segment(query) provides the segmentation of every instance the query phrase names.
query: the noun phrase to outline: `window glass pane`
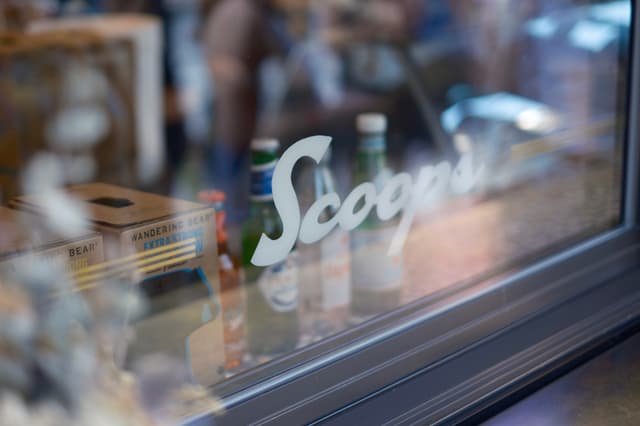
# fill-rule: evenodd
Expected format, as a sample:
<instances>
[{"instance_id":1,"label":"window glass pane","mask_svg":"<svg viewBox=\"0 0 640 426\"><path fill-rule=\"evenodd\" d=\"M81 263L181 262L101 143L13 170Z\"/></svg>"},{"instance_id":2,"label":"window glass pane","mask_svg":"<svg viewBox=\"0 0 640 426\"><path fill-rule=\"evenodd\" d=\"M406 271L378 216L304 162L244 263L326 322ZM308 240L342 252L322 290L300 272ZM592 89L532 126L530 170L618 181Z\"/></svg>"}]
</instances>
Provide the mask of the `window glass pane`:
<instances>
[{"instance_id":1,"label":"window glass pane","mask_svg":"<svg viewBox=\"0 0 640 426\"><path fill-rule=\"evenodd\" d=\"M414 301L525 266L620 225L631 18L631 1L545 0L338 0L38 1L0 1L0 285L8 295L0 314L30 324L22 334L0 327L0 340L10 341L8 352L41 338L53 345L55 357L45 358L35 346L27 357L48 372L55 386L77 386L64 369L71 368L86 386L91 362L132 371L151 396L156 382L207 387L239 374L250 374L262 365ZM26 396L37 383L6 380L16 392Z\"/></svg>"}]
</instances>

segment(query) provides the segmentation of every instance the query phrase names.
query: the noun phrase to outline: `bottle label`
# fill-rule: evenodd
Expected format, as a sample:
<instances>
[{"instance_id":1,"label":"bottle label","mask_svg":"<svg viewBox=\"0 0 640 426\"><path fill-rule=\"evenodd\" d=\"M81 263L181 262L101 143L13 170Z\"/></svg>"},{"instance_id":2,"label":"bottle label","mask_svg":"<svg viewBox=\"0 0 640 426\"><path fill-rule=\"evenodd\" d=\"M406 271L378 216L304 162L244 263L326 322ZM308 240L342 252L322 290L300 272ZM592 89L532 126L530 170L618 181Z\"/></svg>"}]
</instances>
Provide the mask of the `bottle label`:
<instances>
[{"instance_id":1,"label":"bottle label","mask_svg":"<svg viewBox=\"0 0 640 426\"><path fill-rule=\"evenodd\" d=\"M256 200L267 200L272 198L272 180L275 168L276 162L274 162L262 165L251 165L251 184L250 189L251 199Z\"/></svg>"},{"instance_id":2,"label":"bottle label","mask_svg":"<svg viewBox=\"0 0 640 426\"><path fill-rule=\"evenodd\" d=\"M360 136L359 141L359 145L358 150L366 152L384 152L386 148L386 143L384 135L380 134L364 134Z\"/></svg>"},{"instance_id":3,"label":"bottle label","mask_svg":"<svg viewBox=\"0 0 640 426\"><path fill-rule=\"evenodd\" d=\"M261 275L258 281L258 286L263 296L269 305L274 311L283 313L292 311L296 309L298 304L298 270L296 262L290 256L286 260L275 265L268 267Z\"/></svg>"},{"instance_id":4,"label":"bottle label","mask_svg":"<svg viewBox=\"0 0 640 426\"><path fill-rule=\"evenodd\" d=\"M322 288L322 310L329 310L334 308L348 305L350 302L351 291L350 290L351 268L351 261L349 249L349 234L338 229L321 242L321 249L322 259L321 266Z\"/></svg>"},{"instance_id":5,"label":"bottle label","mask_svg":"<svg viewBox=\"0 0 640 426\"><path fill-rule=\"evenodd\" d=\"M377 291L397 289L401 286L403 275L403 260L401 254L388 255L389 242L393 236L394 229L387 227L379 229L358 229L353 231L351 236L352 258L352 284L355 289Z\"/></svg>"}]
</instances>

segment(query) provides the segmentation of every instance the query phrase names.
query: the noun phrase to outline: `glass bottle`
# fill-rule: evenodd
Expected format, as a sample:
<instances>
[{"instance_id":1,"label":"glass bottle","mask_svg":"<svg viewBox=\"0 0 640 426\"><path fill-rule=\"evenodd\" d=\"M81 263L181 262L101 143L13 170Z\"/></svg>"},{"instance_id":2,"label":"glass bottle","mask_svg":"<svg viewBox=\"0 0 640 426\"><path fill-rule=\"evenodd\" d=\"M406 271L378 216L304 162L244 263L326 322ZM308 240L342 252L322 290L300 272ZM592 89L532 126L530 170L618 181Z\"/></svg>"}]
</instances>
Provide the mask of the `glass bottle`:
<instances>
[{"instance_id":1,"label":"glass bottle","mask_svg":"<svg viewBox=\"0 0 640 426\"><path fill-rule=\"evenodd\" d=\"M216 234L218 253L218 264L220 280L223 330L225 351L225 368L229 371L235 370L242 364L246 349L245 315L246 311L246 304L244 290L241 284L241 274L238 261L230 252L227 244L228 236L225 224L226 214L224 208L226 194L221 191L203 191L198 194L200 202L211 205L215 210L216 220Z\"/></svg>"},{"instance_id":2,"label":"glass bottle","mask_svg":"<svg viewBox=\"0 0 640 426\"><path fill-rule=\"evenodd\" d=\"M388 251L391 240L398 225L398 217L383 222L377 216L374 208L362 224L351 232L352 280L352 294L351 313L354 321L359 321L393 309L399 306L401 299L403 272L403 262L402 255L389 256ZM361 114L357 119L359 139L355 170L355 185L371 181L379 194L392 175L387 166L386 157L386 143L385 136L387 125L386 117L381 114Z\"/></svg>"},{"instance_id":3,"label":"glass bottle","mask_svg":"<svg viewBox=\"0 0 640 426\"><path fill-rule=\"evenodd\" d=\"M311 245L299 244L300 264L300 295L299 308L302 339L310 341L316 340L344 329L349 316L351 268L349 246L349 234L337 226L330 234L320 241ZM298 194L303 215L316 200L327 194L336 192L334 180L330 167L331 152L330 148L318 164L308 162L296 182L296 190ZM324 222L337 215L337 209L331 207L322 212L319 221Z\"/></svg>"},{"instance_id":4,"label":"glass bottle","mask_svg":"<svg viewBox=\"0 0 640 426\"><path fill-rule=\"evenodd\" d=\"M283 261L267 267L257 267L250 262L262 233L276 240L282 233L283 226L274 205L271 182L277 160L278 141L259 139L252 142L251 188L250 195L249 217L242 230L242 260L247 298L248 348L250 353L260 362L263 357L271 357L291 351L298 345L299 323L297 310L298 300L298 268L295 251Z\"/></svg>"}]
</instances>

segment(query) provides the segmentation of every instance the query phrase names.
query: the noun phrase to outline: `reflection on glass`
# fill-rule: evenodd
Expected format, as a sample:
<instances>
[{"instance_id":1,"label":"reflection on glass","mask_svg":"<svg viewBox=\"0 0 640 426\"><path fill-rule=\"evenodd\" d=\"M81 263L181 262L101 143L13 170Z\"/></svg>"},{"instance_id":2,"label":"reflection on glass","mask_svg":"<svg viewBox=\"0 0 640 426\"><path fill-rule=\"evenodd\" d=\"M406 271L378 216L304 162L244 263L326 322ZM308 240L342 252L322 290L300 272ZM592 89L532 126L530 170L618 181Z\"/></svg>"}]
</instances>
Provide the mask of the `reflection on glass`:
<instances>
[{"instance_id":1,"label":"reflection on glass","mask_svg":"<svg viewBox=\"0 0 640 426\"><path fill-rule=\"evenodd\" d=\"M65 294L93 320L67 312L88 333L99 321L99 361L143 372L140 381L173 364L183 381L209 386L236 375L246 380L265 363L306 347L410 303L456 289L502 271L518 269L619 224L631 6L631 1L399 0L224 0L132 2L0 1L0 203L22 213L19 218L0 216L2 230L29 224L19 240L1 241L0 280L17 301L0 308L0 313L37 310L43 293ZM251 260L261 238L279 239L285 228L271 180L282 155L299 141L314 135L331 136L331 148L317 161L304 157L293 168L290 182L299 205L287 205L305 218L318 200L331 195L333 202L314 214L315 225L332 224L331 233L309 245L298 238L284 260L273 265L256 267ZM423 170L439 170L421 191L434 196L423 203L407 205L403 196L414 197ZM414 209L402 251L389 249L408 210ZM463 163L476 186L454 191ZM84 238L102 238L90 257L81 251ZM401 207L385 216L378 208L383 193L387 202ZM41 268L20 268L14 259L32 259L35 255ZM62 339L59 330L42 330L51 339ZM159 351L175 361L153 361Z\"/></svg>"}]
</instances>

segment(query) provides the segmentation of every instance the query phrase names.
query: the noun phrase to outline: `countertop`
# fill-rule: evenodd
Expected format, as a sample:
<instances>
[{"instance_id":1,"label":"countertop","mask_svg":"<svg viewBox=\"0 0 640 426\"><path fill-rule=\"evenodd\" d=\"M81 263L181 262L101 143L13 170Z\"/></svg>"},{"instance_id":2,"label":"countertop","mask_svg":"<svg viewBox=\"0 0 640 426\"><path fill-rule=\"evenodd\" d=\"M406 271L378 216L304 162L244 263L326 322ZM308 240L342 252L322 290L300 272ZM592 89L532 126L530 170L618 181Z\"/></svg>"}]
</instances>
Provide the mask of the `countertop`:
<instances>
[{"instance_id":1,"label":"countertop","mask_svg":"<svg viewBox=\"0 0 640 426\"><path fill-rule=\"evenodd\" d=\"M484 426L543 426L554 425L571 426L575 425L586 426L633 426L640 425L640 332L568 373L485 422Z\"/></svg>"}]
</instances>

